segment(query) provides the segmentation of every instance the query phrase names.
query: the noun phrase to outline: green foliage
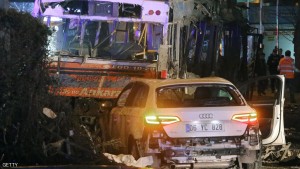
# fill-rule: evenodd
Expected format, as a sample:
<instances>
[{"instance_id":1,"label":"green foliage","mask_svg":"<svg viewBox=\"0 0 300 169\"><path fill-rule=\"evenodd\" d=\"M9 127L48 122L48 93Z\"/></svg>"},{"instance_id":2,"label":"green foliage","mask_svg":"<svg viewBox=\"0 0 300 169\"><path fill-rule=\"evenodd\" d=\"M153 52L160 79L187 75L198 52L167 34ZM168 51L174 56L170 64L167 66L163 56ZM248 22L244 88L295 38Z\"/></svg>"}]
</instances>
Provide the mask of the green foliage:
<instances>
[{"instance_id":1,"label":"green foliage","mask_svg":"<svg viewBox=\"0 0 300 169\"><path fill-rule=\"evenodd\" d=\"M46 26L41 23L38 19L34 18L28 13L20 13L11 9L6 11L0 10L0 94L0 136L5 135L7 140L3 139L0 140L0 158L2 154L4 154L3 158L7 160L12 160L21 161L31 151L25 145L29 147L34 146L35 141L33 140L35 135L34 131L37 117L42 110L43 106L47 100L48 96L47 91L50 80L47 70L47 60L46 60L48 37L51 33ZM8 150L7 147L14 148Z\"/></svg>"}]
</instances>

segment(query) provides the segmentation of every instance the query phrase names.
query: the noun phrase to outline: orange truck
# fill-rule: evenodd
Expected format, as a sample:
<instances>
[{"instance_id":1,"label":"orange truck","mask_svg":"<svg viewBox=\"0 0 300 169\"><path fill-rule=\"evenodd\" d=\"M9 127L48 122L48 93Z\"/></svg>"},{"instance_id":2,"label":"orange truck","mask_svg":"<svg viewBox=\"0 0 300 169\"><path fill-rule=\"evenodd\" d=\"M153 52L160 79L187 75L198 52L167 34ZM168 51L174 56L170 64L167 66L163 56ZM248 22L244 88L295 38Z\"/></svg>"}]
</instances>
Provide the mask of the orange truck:
<instances>
[{"instance_id":1,"label":"orange truck","mask_svg":"<svg viewBox=\"0 0 300 169\"><path fill-rule=\"evenodd\" d=\"M80 58L63 57L59 59L51 61L49 69L51 74L58 78L58 86L53 88L55 93L61 96L78 97L98 98L105 99L112 99L117 98L124 86L128 83L134 78L140 77L141 78L157 78L157 72L156 63L146 62L137 62L115 61L111 61L95 59L89 59L89 58L84 61Z\"/></svg>"}]
</instances>

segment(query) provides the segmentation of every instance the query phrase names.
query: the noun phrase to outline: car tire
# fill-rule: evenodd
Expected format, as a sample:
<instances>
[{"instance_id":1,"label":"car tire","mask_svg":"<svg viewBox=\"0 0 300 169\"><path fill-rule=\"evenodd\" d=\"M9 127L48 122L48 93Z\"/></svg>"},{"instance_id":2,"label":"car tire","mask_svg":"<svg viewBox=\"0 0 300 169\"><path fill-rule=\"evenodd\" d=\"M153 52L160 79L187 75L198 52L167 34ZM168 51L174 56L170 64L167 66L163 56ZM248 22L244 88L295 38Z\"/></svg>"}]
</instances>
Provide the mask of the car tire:
<instances>
[{"instance_id":1,"label":"car tire","mask_svg":"<svg viewBox=\"0 0 300 169\"><path fill-rule=\"evenodd\" d=\"M136 140L131 137L130 139L129 137L128 144L128 154L132 155L135 159L136 160L138 160L141 156L138 150L138 146Z\"/></svg>"},{"instance_id":2,"label":"car tire","mask_svg":"<svg viewBox=\"0 0 300 169\"><path fill-rule=\"evenodd\" d=\"M139 148L137 142L137 140L136 140L131 137L130 139L129 137L128 146L128 153L134 157L136 161L137 160L141 157L143 157L143 153L142 155L139 151ZM161 163L161 159L160 154L148 154L146 155L151 155L153 159L153 162L152 167L155 168L162 168ZM163 166L163 169L168 169L168 166Z\"/></svg>"}]
</instances>

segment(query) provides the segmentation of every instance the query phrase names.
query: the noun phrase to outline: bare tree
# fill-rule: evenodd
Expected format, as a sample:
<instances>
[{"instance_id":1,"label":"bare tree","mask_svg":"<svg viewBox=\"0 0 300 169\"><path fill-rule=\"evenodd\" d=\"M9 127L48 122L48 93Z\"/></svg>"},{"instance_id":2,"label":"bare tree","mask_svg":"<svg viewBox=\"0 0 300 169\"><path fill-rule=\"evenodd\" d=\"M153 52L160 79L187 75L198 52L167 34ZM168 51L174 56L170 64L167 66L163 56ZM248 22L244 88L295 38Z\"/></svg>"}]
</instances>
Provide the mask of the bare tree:
<instances>
[{"instance_id":1,"label":"bare tree","mask_svg":"<svg viewBox=\"0 0 300 169\"><path fill-rule=\"evenodd\" d=\"M38 151L34 151L34 148L41 147L36 145L36 131L37 117L41 111L43 106L47 100L48 85L50 81L48 74L46 57L47 49L46 47L48 42L47 38L50 33L47 27L27 13L20 13L11 9L0 10L0 94L0 161L10 161L15 160L21 162L27 161L29 154L34 153L38 157Z\"/></svg>"}]
</instances>

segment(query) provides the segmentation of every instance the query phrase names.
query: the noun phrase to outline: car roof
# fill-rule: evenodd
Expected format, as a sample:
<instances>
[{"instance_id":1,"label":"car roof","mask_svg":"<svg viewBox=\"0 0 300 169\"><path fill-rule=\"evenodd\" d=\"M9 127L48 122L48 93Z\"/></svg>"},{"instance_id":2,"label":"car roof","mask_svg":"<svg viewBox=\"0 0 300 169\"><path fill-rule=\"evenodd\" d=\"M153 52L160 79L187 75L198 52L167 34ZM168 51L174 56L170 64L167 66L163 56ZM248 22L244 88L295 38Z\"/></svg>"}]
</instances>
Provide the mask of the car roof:
<instances>
[{"instance_id":1,"label":"car roof","mask_svg":"<svg viewBox=\"0 0 300 169\"><path fill-rule=\"evenodd\" d=\"M223 84L233 85L231 82L225 79L218 77L203 77L205 78L200 78L182 79L136 79L135 81L143 82L147 84L156 88L157 87L170 85L183 84L191 84L206 83Z\"/></svg>"}]
</instances>

